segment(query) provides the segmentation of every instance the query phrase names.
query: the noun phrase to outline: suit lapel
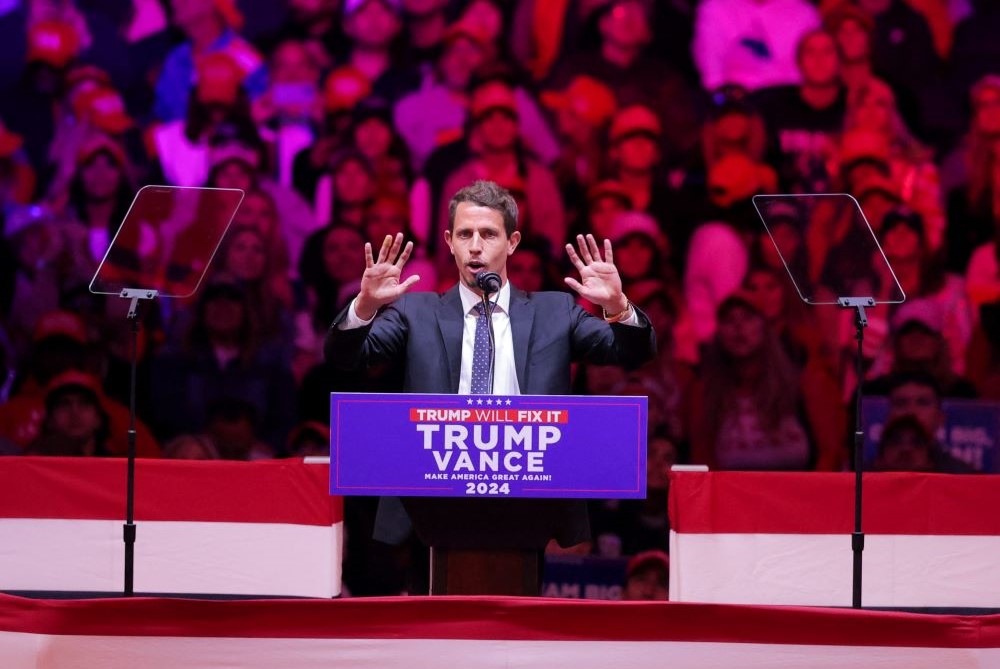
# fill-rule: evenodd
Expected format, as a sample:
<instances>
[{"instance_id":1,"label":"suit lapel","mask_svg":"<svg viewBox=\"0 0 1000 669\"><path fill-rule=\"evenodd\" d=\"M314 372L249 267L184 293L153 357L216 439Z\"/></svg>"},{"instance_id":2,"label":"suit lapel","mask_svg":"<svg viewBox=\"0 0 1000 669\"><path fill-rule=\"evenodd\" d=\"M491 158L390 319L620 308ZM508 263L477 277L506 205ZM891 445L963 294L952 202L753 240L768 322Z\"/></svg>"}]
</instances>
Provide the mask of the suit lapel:
<instances>
[{"instance_id":1,"label":"suit lapel","mask_svg":"<svg viewBox=\"0 0 1000 669\"><path fill-rule=\"evenodd\" d=\"M532 303L525 292L512 287L510 306L510 317L515 363L518 385L521 393L526 393L526 379L529 349L534 317L534 308Z\"/></svg>"},{"instance_id":2,"label":"suit lapel","mask_svg":"<svg viewBox=\"0 0 1000 669\"><path fill-rule=\"evenodd\" d=\"M449 388L448 392L453 393L458 391L461 365L462 343L464 324L464 315L457 285L442 296L437 306L436 315L438 325L442 337L449 373Z\"/></svg>"}]
</instances>

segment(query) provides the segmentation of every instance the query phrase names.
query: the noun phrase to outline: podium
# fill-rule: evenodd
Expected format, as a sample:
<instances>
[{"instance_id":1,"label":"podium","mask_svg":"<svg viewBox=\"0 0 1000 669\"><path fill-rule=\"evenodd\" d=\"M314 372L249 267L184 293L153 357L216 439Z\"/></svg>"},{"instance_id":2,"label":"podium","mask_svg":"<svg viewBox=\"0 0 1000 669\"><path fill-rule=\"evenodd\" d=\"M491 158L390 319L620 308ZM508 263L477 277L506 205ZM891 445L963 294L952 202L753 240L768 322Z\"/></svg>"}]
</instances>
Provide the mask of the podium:
<instances>
[{"instance_id":1,"label":"podium","mask_svg":"<svg viewBox=\"0 0 1000 669\"><path fill-rule=\"evenodd\" d=\"M400 544L412 530L430 550L430 590L432 595L538 595L545 548L552 538L567 547L590 538L586 499L646 497L646 397L446 395L331 393L331 495L381 495L376 522L376 539Z\"/></svg>"},{"instance_id":2,"label":"podium","mask_svg":"<svg viewBox=\"0 0 1000 669\"><path fill-rule=\"evenodd\" d=\"M415 497L402 499L402 504L419 539L430 548L430 595L497 595L534 596L540 593L544 548L552 538L571 545L587 539L589 528L586 503L582 500L515 499L465 499Z\"/></svg>"}]
</instances>

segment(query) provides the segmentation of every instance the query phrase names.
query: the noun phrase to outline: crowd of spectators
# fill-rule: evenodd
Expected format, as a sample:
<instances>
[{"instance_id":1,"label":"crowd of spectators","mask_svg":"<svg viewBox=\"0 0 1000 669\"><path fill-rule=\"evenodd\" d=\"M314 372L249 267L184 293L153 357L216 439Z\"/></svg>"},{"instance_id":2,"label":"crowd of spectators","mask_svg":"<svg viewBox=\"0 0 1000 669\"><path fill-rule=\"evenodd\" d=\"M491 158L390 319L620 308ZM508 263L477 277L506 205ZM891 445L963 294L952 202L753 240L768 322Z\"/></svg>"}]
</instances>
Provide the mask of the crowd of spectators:
<instances>
[{"instance_id":1,"label":"crowd of spectators","mask_svg":"<svg viewBox=\"0 0 1000 669\"><path fill-rule=\"evenodd\" d=\"M90 294L88 284L141 184L242 188L247 194L197 296L144 305L138 353L139 453L144 456L252 459L323 453L331 390L394 390L400 382L384 369L345 375L322 361L322 338L333 316L354 296L364 267L363 244L402 230L418 246L406 272L422 276L417 290L445 290L457 278L443 238L450 195L474 179L493 179L518 201L523 242L508 264L511 283L526 291L564 290L565 243L588 231L612 241L627 296L651 318L660 344L657 358L636 372L592 366L573 369L579 393L649 396L649 497L642 503L594 502L592 551L613 556L667 548L666 469L681 460L727 469L846 470L856 379L853 315L844 309L805 305L795 289L818 298L861 293L889 302L901 288L908 301L871 310L864 351L865 392L894 397L877 468L959 472L970 470L940 448L941 397L1000 399L1000 44L1000 5L985 0L18 0L0 3L0 453L117 456L126 452L130 341L123 300ZM766 232L750 199L759 193L853 194L885 253L869 257L863 231L844 203L785 200L771 208ZM395 561L399 556L359 542L345 572L358 594L393 589L364 566ZM348 523L369 524L375 507L359 498L348 511ZM925 410L898 408L922 389Z\"/></svg>"}]
</instances>

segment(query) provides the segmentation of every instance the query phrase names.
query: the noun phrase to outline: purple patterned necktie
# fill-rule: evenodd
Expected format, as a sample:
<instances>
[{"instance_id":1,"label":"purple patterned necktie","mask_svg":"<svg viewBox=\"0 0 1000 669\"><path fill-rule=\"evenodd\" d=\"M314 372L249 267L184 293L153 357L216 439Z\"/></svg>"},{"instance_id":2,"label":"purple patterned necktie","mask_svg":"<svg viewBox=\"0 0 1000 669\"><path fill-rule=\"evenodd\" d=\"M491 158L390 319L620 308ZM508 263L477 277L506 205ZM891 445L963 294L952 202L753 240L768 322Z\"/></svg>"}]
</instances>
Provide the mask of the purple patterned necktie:
<instances>
[{"instance_id":1,"label":"purple patterned necktie","mask_svg":"<svg viewBox=\"0 0 1000 669\"><path fill-rule=\"evenodd\" d=\"M491 357L489 333L489 323L485 315L485 307L481 301L474 306L478 315L475 332L473 360L472 365L471 394L490 394L490 367ZM491 303L490 311L493 312L496 308L495 303Z\"/></svg>"}]
</instances>

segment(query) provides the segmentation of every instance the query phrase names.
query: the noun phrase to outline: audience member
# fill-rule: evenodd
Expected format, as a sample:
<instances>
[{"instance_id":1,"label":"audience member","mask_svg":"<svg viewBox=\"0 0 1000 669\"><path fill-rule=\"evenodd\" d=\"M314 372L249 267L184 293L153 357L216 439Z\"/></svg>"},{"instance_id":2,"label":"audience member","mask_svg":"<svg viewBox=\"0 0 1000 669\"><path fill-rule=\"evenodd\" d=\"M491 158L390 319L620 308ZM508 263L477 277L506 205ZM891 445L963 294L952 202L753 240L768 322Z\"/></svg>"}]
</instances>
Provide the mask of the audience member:
<instances>
[{"instance_id":1,"label":"audience member","mask_svg":"<svg viewBox=\"0 0 1000 669\"><path fill-rule=\"evenodd\" d=\"M725 84L738 84L749 90L793 84L799 81L799 70L796 66L796 53L803 35L819 25L820 19L815 6L805 0L705 0L697 6L694 27L693 51L695 63L700 73L703 89L714 90Z\"/></svg>"},{"instance_id":2,"label":"audience member","mask_svg":"<svg viewBox=\"0 0 1000 669\"><path fill-rule=\"evenodd\" d=\"M237 34L243 22L243 16L237 8L235 0L171 0L172 20L188 40L176 47L167 55L157 81L155 113L159 120L165 122L177 121L189 116L189 98L194 81L201 90L197 94L206 104L209 91L218 87L220 96L228 96L233 88L232 84L216 80L214 74L198 64L212 54L224 54L234 66L234 78L253 99L266 89L267 72L264 60L255 47ZM193 133L188 136L193 139L198 135Z\"/></svg>"},{"instance_id":3,"label":"audience member","mask_svg":"<svg viewBox=\"0 0 1000 669\"><path fill-rule=\"evenodd\" d=\"M299 152L310 147L316 139L316 129L322 117L320 81L324 55L315 44L299 39L287 39L276 46L269 61L270 75L269 88L252 104L252 114L262 138L270 145L274 166L272 174L279 184L288 189L293 186L293 161Z\"/></svg>"},{"instance_id":4,"label":"audience member","mask_svg":"<svg viewBox=\"0 0 1000 669\"><path fill-rule=\"evenodd\" d=\"M937 442L921 423L913 415L902 415L885 424L878 446L878 453L873 466L874 471L892 471L931 472L935 471L933 456Z\"/></svg>"},{"instance_id":5,"label":"audience member","mask_svg":"<svg viewBox=\"0 0 1000 669\"><path fill-rule=\"evenodd\" d=\"M976 387L977 393L981 399L1000 402L1000 298L994 301L980 305L978 311L979 318L972 335L967 353L967 375Z\"/></svg>"},{"instance_id":6,"label":"audience member","mask_svg":"<svg viewBox=\"0 0 1000 669\"><path fill-rule=\"evenodd\" d=\"M845 123L845 133L841 140L840 160L849 166L854 159L873 158L888 165L888 174L898 190L900 200L921 213L927 227L927 239L930 249L937 251L942 246L946 224L940 180L937 168L932 161L932 152L912 136L896 107L895 97L890 87L879 79L873 77L849 91Z\"/></svg>"},{"instance_id":7,"label":"audience member","mask_svg":"<svg viewBox=\"0 0 1000 669\"><path fill-rule=\"evenodd\" d=\"M948 97L941 84L942 67L940 58L935 49L930 29L924 17L903 0L858 0L858 6L874 18L874 28L872 32L871 53L873 69L894 87L904 117L917 127L922 128L932 123L935 112L940 113L944 100L936 100L935 97Z\"/></svg>"},{"instance_id":8,"label":"audience member","mask_svg":"<svg viewBox=\"0 0 1000 669\"><path fill-rule=\"evenodd\" d=\"M207 182L210 165L210 153L213 146L223 143L244 143L257 150L260 146L260 138L252 118L241 65L230 55L224 52L212 52L197 60L197 83L190 95L186 97L186 112L178 118L172 118L155 127L153 141L160 168L168 183L180 186L202 186Z\"/></svg>"},{"instance_id":9,"label":"audience member","mask_svg":"<svg viewBox=\"0 0 1000 669\"><path fill-rule=\"evenodd\" d=\"M839 463L843 444L836 443L809 421L822 416L826 408L803 406L803 402L816 400L814 393L802 393L800 372L784 351L760 310L747 297L738 293L724 300L718 310L718 329L715 339L705 353L701 376L691 393L690 434L693 462L709 464L712 468L739 469L805 470L815 467L818 462Z\"/></svg>"},{"instance_id":10,"label":"audience member","mask_svg":"<svg viewBox=\"0 0 1000 669\"><path fill-rule=\"evenodd\" d=\"M350 45L347 55L347 63L361 72L372 85L372 91L378 97L393 103L419 85L419 75L394 57L394 48L402 30L402 0L343 0L343 29Z\"/></svg>"},{"instance_id":11,"label":"audience member","mask_svg":"<svg viewBox=\"0 0 1000 669\"><path fill-rule=\"evenodd\" d=\"M955 27L953 48L950 54L953 90L962 96L973 84L987 74L1000 74L1000 42L994 38L1000 31L1000 6L990 0L969 0L975 10L960 21Z\"/></svg>"},{"instance_id":12,"label":"audience member","mask_svg":"<svg viewBox=\"0 0 1000 669\"><path fill-rule=\"evenodd\" d=\"M648 48L652 38L653 12L658 3L647 0L613 0L598 6L594 13L600 36L598 48L579 52L569 59L553 76L551 82L556 88L565 88L576 75L585 73L608 86L613 91L620 107L641 105L652 108L661 121L663 146L671 157L680 156L696 148L697 128L697 96L675 66L661 59Z\"/></svg>"},{"instance_id":13,"label":"audience member","mask_svg":"<svg viewBox=\"0 0 1000 669\"><path fill-rule=\"evenodd\" d=\"M892 319L889 345L891 349L891 365L886 374L865 384L865 394L887 394L894 374L923 372L930 375L943 396L958 398L974 398L976 394L975 387L966 379L955 372L947 341L943 335L946 307L930 300L917 299L901 305L893 315Z\"/></svg>"},{"instance_id":14,"label":"audience member","mask_svg":"<svg viewBox=\"0 0 1000 669\"><path fill-rule=\"evenodd\" d=\"M219 276L202 289L191 324L181 341L166 346L154 359L152 392L154 406L172 408L157 415L158 433L169 438L181 433L199 433L209 427L209 409L215 402L237 400L247 403L256 413L261 434L277 453L281 447L294 419L294 381L290 371L287 353L262 341L245 289L231 279Z\"/></svg>"},{"instance_id":15,"label":"audience member","mask_svg":"<svg viewBox=\"0 0 1000 669\"><path fill-rule=\"evenodd\" d=\"M611 122L607 155L608 168L613 178L625 192L633 210L649 214L670 237L676 248L685 249L690 231L691 222L676 220L673 209L674 199L663 158L662 147L662 126L660 120L651 108L640 105L635 105L618 110Z\"/></svg>"},{"instance_id":16,"label":"audience member","mask_svg":"<svg viewBox=\"0 0 1000 669\"><path fill-rule=\"evenodd\" d=\"M801 75L801 85L762 90L758 95L756 103L767 124L781 182L785 190L807 193L831 191L831 176L828 171L828 164L834 153L836 135L843 125L846 100L845 90L840 78L840 63L836 43L829 33L821 29L814 29L803 36L796 50L796 64Z\"/></svg>"},{"instance_id":17,"label":"audience member","mask_svg":"<svg viewBox=\"0 0 1000 669\"><path fill-rule=\"evenodd\" d=\"M913 418L923 429L923 438L931 438L930 458L934 471L942 473L970 473L976 471L971 466L948 453L941 443L944 433L946 416L941 406L941 394L933 377L920 371L905 373L899 373L890 380L888 393L889 407L887 418L887 428L895 421L904 418Z\"/></svg>"},{"instance_id":18,"label":"audience member","mask_svg":"<svg viewBox=\"0 0 1000 669\"><path fill-rule=\"evenodd\" d=\"M564 90L543 93L542 101L555 115L557 132L563 149L554 166L563 201L567 203L571 225L580 219L587 189L598 181L604 170L602 145L608 128L617 107L617 102L610 88L588 75L579 75L572 80Z\"/></svg>"},{"instance_id":19,"label":"audience member","mask_svg":"<svg viewBox=\"0 0 1000 669\"><path fill-rule=\"evenodd\" d=\"M409 148L414 168L422 169L434 149L459 139L464 135L467 112L467 91L474 75L485 62L487 38L469 23L455 22L449 26L434 65L425 75L419 89L400 99L393 111L393 122Z\"/></svg>"},{"instance_id":20,"label":"audience member","mask_svg":"<svg viewBox=\"0 0 1000 669\"><path fill-rule=\"evenodd\" d=\"M626 568L626 580L622 598L627 601L665 601L669 599L669 557L665 552L658 550L649 550L635 555L629 562Z\"/></svg>"},{"instance_id":21,"label":"audience member","mask_svg":"<svg viewBox=\"0 0 1000 669\"><path fill-rule=\"evenodd\" d=\"M215 460L220 458L218 451L207 436L189 434L176 437L163 446L162 458L173 459L200 460Z\"/></svg>"},{"instance_id":22,"label":"audience member","mask_svg":"<svg viewBox=\"0 0 1000 669\"><path fill-rule=\"evenodd\" d=\"M429 236L432 240L439 240L447 226L447 200L464 185L478 179L491 179L506 185L523 184L524 208L519 210L522 234L542 237L549 241L553 249L561 249L567 237L564 208L554 176L538 161L530 156L518 135L519 110L514 89L504 78L494 77L485 79L472 88L470 104L470 132L468 140L473 156L446 179L436 219L437 223ZM438 260L443 258L447 250L443 244L438 244ZM453 263L441 262L441 269L454 270Z\"/></svg>"},{"instance_id":23,"label":"audience member","mask_svg":"<svg viewBox=\"0 0 1000 669\"><path fill-rule=\"evenodd\" d=\"M64 456L110 456L107 445L110 434L110 420L102 405L101 392L98 380L90 375L71 371L56 377L48 386L45 398L45 412L38 437L25 449L25 453L31 455Z\"/></svg>"},{"instance_id":24,"label":"audience member","mask_svg":"<svg viewBox=\"0 0 1000 669\"><path fill-rule=\"evenodd\" d=\"M840 58L840 77L849 93L865 83L874 76L872 66L872 36L874 29L874 19L850 0L840 0L824 13L823 24L828 33L833 36L836 42Z\"/></svg>"},{"instance_id":25,"label":"audience member","mask_svg":"<svg viewBox=\"0 0 1000 669\"><path fill-rule=\"evenodd\" d=\"M954 187L948 194L948 219L950 223L946 233L946 244L948 251L948 268L958 272L964 272L971 254L976 247L990 240L1000 218L1000 75L987 75L973 86L970 95L973 110L970 128L962 146L945 165L945 177Z\"/></svg>"}]
</instances>

